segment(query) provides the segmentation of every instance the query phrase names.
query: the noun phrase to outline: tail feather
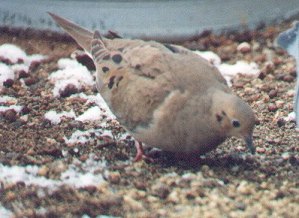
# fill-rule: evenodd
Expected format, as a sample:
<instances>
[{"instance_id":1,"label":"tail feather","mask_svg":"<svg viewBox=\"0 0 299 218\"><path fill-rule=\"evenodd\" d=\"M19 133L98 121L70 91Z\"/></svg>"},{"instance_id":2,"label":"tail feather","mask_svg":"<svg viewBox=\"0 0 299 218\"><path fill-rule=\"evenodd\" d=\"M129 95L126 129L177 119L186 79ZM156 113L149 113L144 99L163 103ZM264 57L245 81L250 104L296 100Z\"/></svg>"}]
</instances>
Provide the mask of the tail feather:
<instances>
[{"instance_id":1,"label":"tail feather","mask_svg":"<svg viewBox=\"0 0 299 218\"><path fill-rule=\"evenodd\" d=\"M58 24L70 35L74 38L77 43L87 52L90 54L91 54L91 45L93 38L93 33L90 31L86 29L81 27L76 24L57 15L50 12L47 13L55 20L55 22Z\"/></svg>"},{"instance_id":2,"label":"tail feather","mask_svg":"<svg viewBox=\"0 0 299 218\"><path fill-rule=\"evenodd\" d=\"M105 57L106 55L108 59L110 57L110 53L107 49L105 45L99 32L97 31L95 31L91 45L91 54L96 63L100 62L101 60L105 59Z\"/></svg>"}]
</instances>

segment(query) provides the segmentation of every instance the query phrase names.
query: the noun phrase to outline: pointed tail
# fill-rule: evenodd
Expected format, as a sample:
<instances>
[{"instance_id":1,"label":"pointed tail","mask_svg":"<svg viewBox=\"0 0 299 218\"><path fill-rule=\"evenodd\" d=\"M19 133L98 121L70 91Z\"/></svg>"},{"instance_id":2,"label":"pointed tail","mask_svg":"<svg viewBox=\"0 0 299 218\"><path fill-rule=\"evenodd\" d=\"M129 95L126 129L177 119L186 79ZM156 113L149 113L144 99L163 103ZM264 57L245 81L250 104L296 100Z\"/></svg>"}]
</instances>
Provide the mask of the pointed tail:
<instances>
[{"instance_id":1,"label":"pointed tail","mask_svg":"<svg viewBox=\"0 0 299 218\"><path fill-rule=\"evenodd\" d=\"M90 31L84 28L83 28L76 24L57 15L50 12L47 13L53 18L56 23L60 26L77 42L86 52L90 54L91 52L91 45L93 38L93 33Z\"/></svg>"}]
</instances>

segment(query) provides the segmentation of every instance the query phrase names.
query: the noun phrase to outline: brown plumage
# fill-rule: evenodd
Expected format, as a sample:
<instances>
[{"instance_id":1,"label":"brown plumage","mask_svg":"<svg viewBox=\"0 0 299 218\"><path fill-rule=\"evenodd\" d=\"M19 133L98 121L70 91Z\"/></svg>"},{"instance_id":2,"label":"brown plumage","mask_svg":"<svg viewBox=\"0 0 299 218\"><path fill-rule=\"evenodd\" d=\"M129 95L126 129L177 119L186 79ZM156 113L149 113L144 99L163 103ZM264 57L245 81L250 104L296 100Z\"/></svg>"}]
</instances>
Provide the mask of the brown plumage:
<instances>
[{"instance_id":1,"label":"brown plumage","mask_svg":"<svg viewBox=\"0 0 299 218\"><path fill-rule=\"evenodd\" d=\"M228 137L233 136L244 138L251 152L255 152L252 142L252 136L255 120L253 112L249 106L237 96L233 95L219 71L205 60L187 49L180 46L159 43L152 41L133 40L116 38L111 40L103 37L97 31L93 33L65 19L50 13L54 20L78 42L93 59L97 70L97 83L98 89L110 108L124 128L128 130L135 139L148 145L170 151L190 153L203 153L214 149Z\"/></svg>"}]
</instances>

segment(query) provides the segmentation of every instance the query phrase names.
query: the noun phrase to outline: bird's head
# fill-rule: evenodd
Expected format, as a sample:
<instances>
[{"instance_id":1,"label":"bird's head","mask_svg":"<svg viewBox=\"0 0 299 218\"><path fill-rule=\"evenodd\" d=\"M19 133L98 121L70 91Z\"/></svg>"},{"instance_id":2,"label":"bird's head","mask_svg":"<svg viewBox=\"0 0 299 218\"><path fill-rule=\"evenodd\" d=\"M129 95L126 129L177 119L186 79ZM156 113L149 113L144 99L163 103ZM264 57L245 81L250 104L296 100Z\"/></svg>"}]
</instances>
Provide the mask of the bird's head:
<instances>
[{"instance_id":1,"label":"bird's head","mask_svg":"<svg viewBox=\"0 0 299 218\"><path fill-rule=\"evenodd\" d=\"M255 116L252 110L248 104L238 97L231 94L221 93L214 97L213 106L213 110L215 118L216 124L220 127L220 131L226 136L228 137L232 136L244 139L249 150L254 154L255 152L255 148L253 144L253 131L255 124Z\"/></svg>"}]
</instances>

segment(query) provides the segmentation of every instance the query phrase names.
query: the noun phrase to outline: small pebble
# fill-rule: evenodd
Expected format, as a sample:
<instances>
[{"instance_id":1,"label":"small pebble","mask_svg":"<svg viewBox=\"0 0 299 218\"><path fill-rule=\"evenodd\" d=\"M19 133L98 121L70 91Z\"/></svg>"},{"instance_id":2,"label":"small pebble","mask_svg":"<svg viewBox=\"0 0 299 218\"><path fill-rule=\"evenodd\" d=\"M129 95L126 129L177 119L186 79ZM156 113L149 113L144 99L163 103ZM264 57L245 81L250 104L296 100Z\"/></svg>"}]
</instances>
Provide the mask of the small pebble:
<instances>
[{"instance_id":1,"label":"small pebble","mask_svg":"<svg viewBox=\"0 0 299 218\"><path fill-rule=\"evenodd\" d=\"M120 182L121 178L121 176L119 172L110 172L108 176L109 183L110 182L113 184L118 184Z\"/></svg>"},{"instance_id":2,"label":"small pebble","mask_svg":"<svg viewBox=\"0 0 299 218\"><path fill-rule=\"evenodd\" d=\"M29 68L29 72L32 72L36 70L40 64L41 63L37 61L33 61L33 63L32 61Z\"/></svg>"},{"instance_id":3,"label":"small pebble","mask_svg":"<svg viewBox=\"0 0 299 218\"><path fill-rule=\"evenodd\" d=\"M40 176L46 176L49 171L49 168L48 167L44 165L45 166L41 166L39 169L37 174Z\"/></svg>"},{"instance_id":4,"label":"small pebble","mask_svg":"<svg viewBox=\"0 0 299 218\"><path fill-rule=\"evenodd\" d=\"M174 191L176 190L173 191L168 195L167 200L170 202L174 203L178 203L179 201L179 196L178 191Z\"/></svg>"},{"instance_id":5,"label":"small pebble","mask_svg":"<svg viewBox=\"0 0 299 218\"><path fill-rule=\"evenodd\" d=\"M282 152L281 158L282 156L283 160L288 160L290 158L290 154L288 152L284 152L283 154Z\"/></svg>"},{"instance_id":6,"label":"small pebble","mask_svg":"<svg viewBox=\"0 0 299 218\"><path fill-rule=\"evenodd\" d=\"M248 183L248 182L243 180L243 182L242 180L237 188L237 191L241 193L242 194L247 195L251 194L252 191Z\"/></svg>"},{"instance_id":7,"label":"small pebble","mask_svg":"<svg viewBox=\"0 0 299 218\"><path fill-rule=\"evenodd\" d=\"M12 86L14 84L14 80L11 79L7 79L7 80L3 82L3 85L8 88Z\"/></svg>"},{"instance_id":8,"label":"small pebble","mask_svg":"<svg viewBox=\"0 0 299 218\"><path fill-rule=\"evenodd\" d=\"M5 111L4 114L4 118L9 121L12 122L16 121L17 117L17 112L13 109L9 109Z\"/></svg>"},{"instance_id":9,"label":"small pebble","mask_svg":"<svg viewBox=\"0 0 299 218\"><path fill-rule=\"evenodd\" d=\"M283 81L288 82L293 82L295 78L293 76L289 75L285 75L283 78Z\"/></svg>"},{"instance_id":10,"label":"small pebble","mask_svg":"<svg viewBox=\"0 0 299 218\"><path fill-rule=\"evenodd\" d=\"M266 149L262 147L256 147L256 152L259 153L265 153Z\"/></svg>"},{"instance_id":11,"label":"small pebble","mask_svg":"<svg viewBox=\"0 0 299 218\"><path fill-rule=\"evenodd\" d=\"M29 86L34 84L38 82L38 80L37 79L32 77L27 77L29 78L24 79L25 85Z\"/></svg>"},{"instance_id":12,"label":"small pebble","mask_svg":"<svg viewBox=\"0 0 299 218\"><path fill-rule=\"evenodd\" d=\"M285 125L286 121L284 118L279 118L277 121L278 128L279 127L281 127Z\"/></svg>"},{"instance_id":13,"label":"small pebble","mask_svg":"<svg viewBox=\"0 0 299 218\"><path fill-rule=\"evenodd\" d=\"M14 201L15 200L17 196L14 192L10 191L7 193L6 192L5 199L4 200L8 202Z\"/></svg>"},{"instance_id":14,"label":"small pebble","mask_svg":"<svg viewBox=\"0 0 299 218\"><path fill-rule=\"evenodd\" d=\"M125 195L123 198L126 205L127 206L131 209L129 210L136 211L143 211L144 209L144 208L141 202L134 199L130 196L129 195Z\"/></svg>"},{"instance_id":15,"label":"small pebble","mask_svg":"<svg viewBox=\"0 0 299 218\"><path fill-rule=\"evenodd\" d=\"M276 104L277 108L282 108L284 106L285 102L281 100L277 100L276 102L275 100L275 106Z\"/></svg>"},{"instance_id":16,"label":"small pebble","mask_svg":"<svg viewBox=\"0 0 299 218\"><path fill-rule=\"evenodd\" d=\"M242 42L242 43L238 45L237 50L241 52L242 53L247 53L251 51L251 47L249 43L247 42Z\"/></svg>"},{"instance_id":17,"label":"small pebble","mask_svg":"<svg viewBox=\"0 0 299 218\"><path fill-rule=\"evenodd\" d=\"M268 110L271 112L274 112L278 109L276 105L272 103L271 102L268 106Z\"/></svg>"},{"instance_id":18,"label":"small pebble","mask_svg":"<svg viewBox=\"0 0 299 218\"><path fill-rule=\"evenodd\" d=\"M269 93L270 94L268 94L271 99L275 97L277 97L277 95L278 91L276 89L272 89Z\"/></svg>"},{"instance_id":19,"label":"small pebble","mask_svg":"<svg viewBox=\"0 0 299 218\"><path fill-rule=\"evenodd\" d=\"M64 90L60 90L59 93L61 97L69 97L71 95L79 92L78 88L74 85L72 84L68 84L65 88Z\"/></svg>"},{"instance_id":20,"label":"small pebble","mask_svg":"<svg viewBox=\"0 0 299 218\"><path fill-rule=\"evenodd\" d=\"M295 95L295 90L293 89L290 90L286 92L288 93L286 93L288 97L294 97Z\"/></svg>"},{"instance_id":21,"label":"small pebble","mask_svg":"<svg viewBox=\"0 0 299 218\"><path fill-rule=\"evenodd\" d=\"M22 107L24 108L21 109L21 114L24 115L29 113L30 111L30 110L26 105Z\"/></svg>"},{"instance_id":22,"label":"small pebble","mask_svg":"<svg viewBox=\"0 0 299 218\"><path fill-rule=\"evenodd\" d=\"M235 205L237 209L241 210L245 210L246 209L246 205L242 202L237 202L236 205Z\"/></svg>"},{"instance_id":23,"label":"small pebble","mask_svg":"<svg viewBox=\"0 0 299 218\"><path fill-rule=\"evenodd\" d=\"M156 184L152 187L152 191L153 195L160 197L162 199L164 199L169 195L170 191L169 187L164 184Z\"/></svg>"},{"instance_id":24,"label":"small pebble","mask_svg":"<svg viewBox=\"0 0 299 218\"><path fill-rule=\"evenodd\" d=\"M25 78L29 77L29 73L24 71L25 70L20 70L22 71L17 72L19 76L18 75L19 80L21 78Z\"/></svg>"}]
</instances>

